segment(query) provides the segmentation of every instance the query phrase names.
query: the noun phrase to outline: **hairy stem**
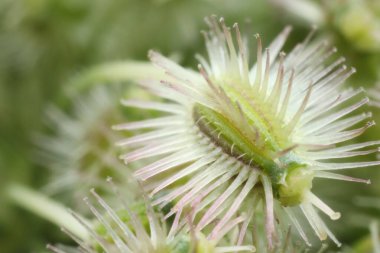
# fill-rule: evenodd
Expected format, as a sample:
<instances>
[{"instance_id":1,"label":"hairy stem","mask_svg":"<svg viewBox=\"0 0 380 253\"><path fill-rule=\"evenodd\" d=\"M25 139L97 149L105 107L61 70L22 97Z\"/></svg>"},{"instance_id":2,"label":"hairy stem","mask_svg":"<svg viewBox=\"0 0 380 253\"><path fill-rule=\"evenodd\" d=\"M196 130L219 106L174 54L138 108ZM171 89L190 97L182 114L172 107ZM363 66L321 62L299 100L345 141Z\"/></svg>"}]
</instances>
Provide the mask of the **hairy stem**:
<instances>
[{"instance_id":1,"label":"hairy stem","mask_svg":"<svg viewBox=\"0 0 380 253\"><path fill-rule=\"evenodd\" d=\"M29 188L17 184L13 184L8 187L7 192L8 197L16 204L49 221L67 230L79 238L85 241L90 238L89 234L85 227L79 223L64 206Z\"/></svg>"},{"instance_id":2,"label":"hairy stem","mask_svg":"<svg viewBox=\"0 0 380 253\"><path fill-rule=\"evenodd\" d=\"M123 82L130 81L135 82L147 79L151 79L158 80L162 79L165 75L164 71L155 67L149 62L127 61L121 62L116 62L99 65L81 73L75 78L70 81L66 91L68 95L76 94L77 92L90 86L94 84L102 83L117 82Z\"/></svg>"}]
</instances>

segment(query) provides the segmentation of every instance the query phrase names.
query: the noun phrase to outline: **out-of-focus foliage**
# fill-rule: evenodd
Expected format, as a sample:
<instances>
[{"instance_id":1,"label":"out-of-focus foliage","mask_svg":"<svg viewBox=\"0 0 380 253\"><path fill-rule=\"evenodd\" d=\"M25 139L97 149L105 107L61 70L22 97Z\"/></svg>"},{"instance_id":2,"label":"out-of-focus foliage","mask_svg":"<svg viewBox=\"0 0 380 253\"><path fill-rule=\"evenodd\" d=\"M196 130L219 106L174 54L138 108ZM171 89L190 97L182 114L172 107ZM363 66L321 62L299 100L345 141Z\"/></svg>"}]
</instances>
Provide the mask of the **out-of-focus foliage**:
<instances>
[{"instance_id":1,"label":"out-of-focus foliage","mask_svg":"<svg viewBox=\"0 0 380 253\"><path fill-rule=\"evenodd\" d=\"M326 1L323 6L326 13L328 13L327 20L328 25L336 36L337 46L343 49L343 53L347 58L349 63L357 67L359 73L353 80L361 83L356 85L371 86L379 78L380 52L380 2L375 0L341 0L339 1Z\"/></svg>"},{"instance_id":2,"label":"out-of-focus foliage","mask_svg":"<svg viewBox=\"0 0 380 253\"><path fill-rule=\"evenodd\" d=\"M376 0L339 0L335 1L315 0L270 0L276 8L281 14L283 21L294 22L301 26L305 26L316 25L332 42L346 58L348 63L358 69L358 74L349 80L353 85L371 87L379 77L380 53L380 2Z\"/></svg>"},{"instance_id":3,"label":"out-of-focus foliage","mask_svg":"<svg viewBox=\"0 0 380 253\"><path fill-rule=\"evenodd\" d=\"M331 4L332 14L331 20L344 37L355 47L359 50L370 52L380 52L380 3L377 1L349 1Z\"/></svg>"},{"instance_id":4,"label":"out-of-focus foliage","mask_svg":"<svg viewBox=\"0 0 380 253\"><path fill-rule=\"evenodd\" d=\"M222 16L228 21L243 24L249 19L247 26L253 34L257 32L263 35L264 41L269 42L286 24L292 24L294 28L292 39L298 41L306 35L312 23L300 18L303 9L293 8L291 12L285 8L274 5L265 0L82 0L1 0L0 6L0 194L0 252L41 252L48 242L63 241L59 229L6 202L1 190L8 182L17 181L39 188L49 182L51 171L45 166L41 166L41 161L36 162L36 145L33 140L36 133L51 132L52 125L46 122L46 109L53 103L63 111L72 114L72 96L79 97L88 95L92 85L111 85L119 80L106 81L94 79L86 83L87 87L76 92L72 81L87 69L102 63L126 60L146 60L147 51L152 48L158 50L189 67L195 67L194 54L203 50L203 40L199 31L205 28L203 18L211 14ZM380 75L380 50L379 46L380 6L377 0L364 0L314 1L310 0L322 14L317 20L321 20L319 35L330 37L342 55L346 56L349 65L354 66L359 70L351 85L372 87ZM348 229L361 214L362 207L352 207L356 202L351 196L379 195L380 172L362 171L354 176L372 179L373 186L358 186L347 188L342 182L326 186L322 192L336 208L342 210L342 225L333 228L339 238L348 243L358 239L367 233L366 223L360 228ZM366 139L380 139L379 128L370 131ZM380 217L379 212L367 208L372 218ZM380 109L374 109L375 116L379 121ZM130 86L134 84L120 80L123 85ZM66 90L75 91L68 95Z\"/></svg>"}]
</instances>

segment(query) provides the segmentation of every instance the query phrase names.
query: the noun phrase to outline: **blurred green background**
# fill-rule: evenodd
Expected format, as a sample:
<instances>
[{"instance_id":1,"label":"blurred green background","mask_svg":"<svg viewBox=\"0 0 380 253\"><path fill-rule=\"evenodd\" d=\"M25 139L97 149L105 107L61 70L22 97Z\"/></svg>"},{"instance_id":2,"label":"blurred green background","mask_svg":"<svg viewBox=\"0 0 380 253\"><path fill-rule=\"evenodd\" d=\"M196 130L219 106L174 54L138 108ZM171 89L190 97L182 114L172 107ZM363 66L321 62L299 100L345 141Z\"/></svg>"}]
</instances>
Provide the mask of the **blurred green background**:
<instances>
[{"instance_id":1,"label":"blurred green background","mask_svg":"<svg viewBox=\"0 0 380 253\"><path fill-rule=\"evenodd\" d=\"M356 67L358 71L347 85L372 89L380 77L380 4L378 0L358 1L342 0L338 1L246 0L0 0L0 7L0 224L0 252L42 252L48 242L69 241L57 227L10 203L4 195L7 184L14 182L19 182L38 189L49 183L51 171L39 158L35 141L37 134L53 131L46 120L46 110L53 104L69 113L72 108L72 97L85 95L86 91L75 87L77 78L99 64L129 60L146 61L148 49L155 49L169 56L185 66L195 69L196 61L193 55L206 52L200 30L206 29L203 18L212 14L223 16L230 25L236 22L250 30L250 36L260 33L266 46L288 23L294 28L286 48L288 49L307 35L313 23L319 27L318 36L327 37L338 47L339 53L347 58L347 64ZM325 188L324 182L316 182L315 188L320 195L325 196L326 202L342 212L343 218L331 225L340 240L351 245L368 233L367 225L368 217L380 217L380 206L370 205L361 196L380 198L380 172L374 168L351 172L355 176L373 179L371 186L336 183ZM362 139L380 139L379 129L375 126ZM116 81L98 80L94 78L93 83L99 85ZM380 110L374 108L375 120L380 114ZM133 82L124 84L134 86Z\"/></svg>"}]
</instances>

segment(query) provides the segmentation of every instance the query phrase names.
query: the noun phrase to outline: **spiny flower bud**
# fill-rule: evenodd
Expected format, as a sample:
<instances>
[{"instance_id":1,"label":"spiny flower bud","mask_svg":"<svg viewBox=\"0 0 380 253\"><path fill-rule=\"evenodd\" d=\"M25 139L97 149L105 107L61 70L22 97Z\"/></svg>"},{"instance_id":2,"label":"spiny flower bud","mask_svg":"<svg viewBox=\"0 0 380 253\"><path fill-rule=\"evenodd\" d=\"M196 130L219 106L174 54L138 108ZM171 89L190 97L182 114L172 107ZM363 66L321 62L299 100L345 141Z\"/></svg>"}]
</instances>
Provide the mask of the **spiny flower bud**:
<instances>
[{"instance_id":1,"label":"spiny flower bud","mask_svg":"<svg viewBox=\"0 0 380 253\"><path fill-rule=\"evenodd\" d=\"M114 142L123 136L110 129L110 125L121 120L125 119L124 110L119 105L118 98L120 93L123 89L117 86L97 86L90 90L88 94L81 95L77 96L73 103L72 113L66 113L55 107L51 107L48 111L48 118L47 122L53 133L38 136L37 143L40 149L38 154L43 166L48 167L53 172L51 180L44 190L50 194L72 194L70 198L78 204L84 195L93 187L104 194L109 193L109 187L105 183L106 176L111 176L115 178L115 183L119 184L128 185L131 176L117 157L120 151L115 147Z\"/></svg>"},{"instance_id":2,"label":"spiny flower bud","mask_svg":"<svg viewBox=\"0 0 380 253\"><path fill-rule=\"evenodd\" d=\"M380 161L358 162L335 162L330 160L357 156L377 152L377 149L361 150L366 147L380 145L380 140L348 145L341 144L358 136L374 124L371 120L361 127L354 126L370 117L368 113L352 115L357 109L368 103L368 97L354 103L363 90L350 89L340 90L345 80L356 71L343 65L344 58L330 59L337 50L324 41L317 43L310 43L313 32L287 55L281 50L291 30L288 26L270 45L267 49L263 50L260 36L256 34L257 46L257 62L250 68L247 40L242 37L237 24L231 29L221 20L212 17L206 20L211 30L204 33L209 60L199 56L198 72L184 68L154 51L148 53L153 64L167 71L167 79L143 81L142 86L167 101L161 102L134 100L122 101L125 106L160 111L169 115L142 121L125 123L114 127L121 130L140 130L144 132L123 140L118 144L135 149L121 157L128 164L141 160L147 160L147 165L135 171L135 176L144 183L151 196L157 196L152 204L162 206L172 201L176 203L167 217L175 214L174 227L180 230L186 223L183 218L190 209L195 209L193 218L196 231L210 230L209 239L219 238L224 229L237 223L235 216L243 211L255 215L257 202L264 201L266 234L269 246L273 247L276 236L275 207L277 213L284 210L307 244L308 240L300 224L301 217L295 213L302 212L321 241L329 237L341 245L319 216L318 209L335 221L341 214L334 211L311 191L314 178L323 178L368 183L368 180L357 179L332 172L338 170L379 165Z\"/></svg>"},{"instance_id":3,"label":"spiny flower bud","mask_svg":"<svg viewBox=\"0 0 380 253\"><path fill-rule=\"evenodd\" d=\"M113 184L112 187L119 196L119 203L123 208L116 208L107 204L105 200L101 197L92 188L91 193L95 200L95 203L88 198L83 199L96 218L96 223L90 223L82 218L77 214L72 212L73 216L87 229L90 239L84 240L77 237L67 229L63 230L78 243L78 249L69 248L67 250L63 247L48 245L48 248L57 253L68 252L81 252L94 253L98 252L117 253L201 253L236 252L253 252L255 248L252 246L218 246L221 240L208 240L200 233L194 233L193 229L189 232L183 231L174 234L172 229L168 233L166 229L166 224L154 210L148 201L143 197L144 204L137 203L136 208L131 208L131 205L126 203Z\"/></svg>"}]
</instances>

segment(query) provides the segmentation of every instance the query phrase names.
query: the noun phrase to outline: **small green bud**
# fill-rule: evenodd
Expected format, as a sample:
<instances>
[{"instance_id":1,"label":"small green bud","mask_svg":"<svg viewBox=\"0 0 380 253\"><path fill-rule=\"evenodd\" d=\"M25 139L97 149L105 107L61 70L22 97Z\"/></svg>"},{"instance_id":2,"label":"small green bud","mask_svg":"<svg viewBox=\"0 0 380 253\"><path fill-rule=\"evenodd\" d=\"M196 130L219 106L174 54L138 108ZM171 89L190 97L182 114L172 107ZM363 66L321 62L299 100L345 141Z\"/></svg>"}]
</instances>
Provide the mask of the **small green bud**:
<instances>
[{"instance_id":1,"label":"small green bud","mask_svg":"<svg viewBox=\"0 0 380 253\"><path fill-rule=\"evenodd\" d=\"M315 173L311 170L306 169L305 170L306 166L296 164L292 164L288 169L288 173L285 180L285 183L279 187L279 199L282 205L287 206L293 206L302 203L304 199L306 194L311 190L312 186L312 181Z\"/></svg>"}]
</instances>

